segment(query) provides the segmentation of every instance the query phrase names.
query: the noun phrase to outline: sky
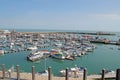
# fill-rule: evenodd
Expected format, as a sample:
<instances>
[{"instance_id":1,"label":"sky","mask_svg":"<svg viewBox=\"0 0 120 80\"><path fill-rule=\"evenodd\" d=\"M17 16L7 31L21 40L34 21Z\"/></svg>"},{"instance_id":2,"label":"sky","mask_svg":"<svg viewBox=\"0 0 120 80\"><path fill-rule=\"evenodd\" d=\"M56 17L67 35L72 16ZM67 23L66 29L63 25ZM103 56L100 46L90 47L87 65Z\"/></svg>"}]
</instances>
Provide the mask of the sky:
<instances>
[{"instance_id":1,"label":"sky","mask_svg":"<svg viewBox=\"0 0 120 80\"><path fill-rule=\"evenodd\" d=\"M120 31L120 0L0 0L0 29L8 29L6 28L13 29L42 29L69 30L87 30L96 31L94 30L101 31Z\"/></svg>"}]
</instances>

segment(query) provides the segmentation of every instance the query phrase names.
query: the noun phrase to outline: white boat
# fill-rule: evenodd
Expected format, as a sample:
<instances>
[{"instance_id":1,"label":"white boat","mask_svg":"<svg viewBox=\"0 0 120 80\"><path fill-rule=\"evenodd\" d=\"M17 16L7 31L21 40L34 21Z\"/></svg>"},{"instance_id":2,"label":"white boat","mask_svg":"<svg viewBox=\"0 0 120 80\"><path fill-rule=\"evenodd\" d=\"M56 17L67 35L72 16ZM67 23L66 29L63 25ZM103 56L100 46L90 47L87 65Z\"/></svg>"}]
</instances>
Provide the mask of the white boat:
<instances>
[{"instance_id":1,"label":"white boat","mask_svg":"<svg viewBox=\"0 0 120 80\"><path fill-rule=\"evenodd\" d=\"M9 70L8 68L8 72L14 72L15 70L14 69L14 65L12 65L12 66Z\"/></svg>"},{"instance_id":2,"label":"white boat","mask_svg":"<svg viewBox=\"0 0 120 80\"><path fill-rule=\"evenodd\" d=\"M13 46L14 46L14 42L11 42L10 45Z\"/></svg>"},{"instance_id":3,"label":"white boat","mask_svg":"<svg viewBox=\"0 0 120 80\"><path fill-rule=\"evenodd\" d=\"M105 75L115 75L116 73L116 71L110 70L105 70ZM102 74L102 72L99 73Z\"/></svg>"},{"instance_id":4,"label":"white boat","mask_svg":"<svg viewBox=\"0 0 120 80\"><path fill-rule=\"evenodd\" d=\"M93 48L91 47L84 47L84 50L88 52L92 52L93 50Z\"/></svg>"},{"instance_id":5,"label":"white boat","mask_svg":"<svg viewBox=\"0 0 120 80\"><path fill-rule=\"evenodd\" d=\"M106 75L111 75L109 74L113 75L111 74L116 74L116 71L110 70L105 72Z\"/></svg>"},{"instance_id":6,"label":"white boat","mask_svg":"<svg viewBox=\"0 0 120 80\"><path fill-rule=\"evenodd\" d=\"M55 43L55 46L61 47L62 45L62 43Z\"/></svg>"},{"instance_id":7,"label":"white boat","mask_svg":"<svg viewBox=\"0 0 120 80\"><path fill-rule=\"evenodd\" d=\"M83 67L79 67L75 66L77 67L71 68L68 70L68 76L71 77L78 77L83 76L84 70L84 68ZM61 70L60 72L62 76L65 76L66 74L66 70Z\"/></svg>"},{"instance_id":8,"label":"white boat","mask_svg":"<svg viewBox=\"0 0 120 80\"><path fill-rule=\"evenodd\" d=\"M87 47L87 51L89 52L93 51L93 48L91 47Z\"/></svg>"},{"instance_id":9,"label":"white boat","mask_svg":"<svg viewBox=\"0 0 120 80\"><path fill-rule=\"evenodd\" d=\"M44 70L44 71L38 73L42 76L48 76L48 70Z\"/></svg>"},{"instance_id":10,"label":"white boat","mask_svg":"<svg viewBox=\"0 0 120 80\"><path fill-rule=\"evenodd\" d=\"M82 56L82 50L76 50L76 53L78 57Z\"/></svg>"},{"instance_id":11,"label":"white boat","mask_svg":"<svg viewBox=\"0 0 120 80\"><path fill-rule=\"evenodd\" d=\"M43 55L44 59L45 58L50 56L50 52L47 50L40 50L40 51Z\"/></svg>"},{"instance_id":12,"label":"white boat","mask_svg":"<svg viewBox=\"0 0 120 80\"><path fill-rule=\"evenodd\" d=\"M47 50L39 50L41 51L36 51L32 53L27 56L27 59L31 61L35 61L39 60L44 57L48 57L50 54L51 53Z\"/></svg>"},{"instance_id":13,"label":"white boat","mask_svg":"<svg viewBox=\"0 0 120 80\"><path fill-rule=\"evenodd\" d=\"M27 48L27 50L35 50L39 49L35 46Z\"/></svg>"},{"instance_id":14,"label":"white boat","mask_svg":"<svg viewBox=\"0 0 120 80\"><path fill-rule=\"evenodd\" d=\"M3 55L5 51L1 49L0 50L0 55Z\"/></svg>"},{"instance_id":15,"label":"white boat","mask_svg":"<svg viewBox=\"0 0 120 80\"><path fill-rule=\"evenodd\" d=\"M41 60L39 59L43 57L43 53L39 52L41 51L37 51L33 53L32 53L27 56L27 59L31 61L34 61Z\"/></svg>"},{"instance_id":16,"label":"white boat","mask_svg":"<svg viewBox=\"0 0 120 80\"><path fill-rule=\"evenodd\" d=\"M48 76L48 74L49 74L47 69L46 68L46 57L45 59L45 63L44 64L45 70L41 72L38 72L36 73L42 76Z\"/></svg>"}]
</instances>

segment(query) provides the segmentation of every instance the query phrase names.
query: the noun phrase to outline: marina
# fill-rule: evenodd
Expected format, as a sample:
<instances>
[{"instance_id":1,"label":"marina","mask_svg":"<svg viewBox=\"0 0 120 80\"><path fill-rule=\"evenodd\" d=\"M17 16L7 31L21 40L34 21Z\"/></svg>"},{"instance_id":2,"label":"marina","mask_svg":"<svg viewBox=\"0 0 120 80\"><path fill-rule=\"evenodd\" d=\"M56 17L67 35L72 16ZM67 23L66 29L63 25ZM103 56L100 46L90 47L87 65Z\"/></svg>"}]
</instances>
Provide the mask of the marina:
<instances>
[{"instance_id":1,"label":"marina","mask_svg":"<svg viewBox=\"0 0 120 80\"><path fill-rule=\"evenodd\" d=\"M0 80L120 80L120 4L120 0L62 0L7 0L0 0Z\"/></svg>"},{"instance_id":2,"label":"marina","mask_svg":"<svg viewBox=\"0 0 120 80\"><path fill-rule=\"evenodd\" d=\"M0 39L1 45L1 50L5 51L3 52L5 53L0 56L0 64L6 64L6 68L8 69L11 65L15 65L19 64L21 67L22 71L26 72L30 72L30 67L34 65L36 66L36 70L39 72L40 70L40 72L44 70L44 58L47 58L46 63L46 67L47 69L50 65L53 69L53 74L56 76L62 76L59 72L67 67L72 68L76 65L86 68L90 71L89 72L88 74L98 74L104 68L112 70L114 70L118 68L120 64L119 63L119 45L113 45L105 43L103 43L108 41L109 42L114 40L111 40L118 35L108 35L114 37L112 38L106 38L106 36L104 35L97 36L93 35L72 33L62 32L50 32L35 33L37 32L29 33L18 32L14 30L9 34L3 34L3 33L0 35L5 35ZM100 42L105 41L101 44L98 44L99 42L94 43L93 40L102 41ZM119 41L119 37L113 41L120 42ZM35 52L37 51L44 51L37 54ZM6 59L9 60L9 63L6 62ZM44 55L43 52L46 53L44 52L48 53ZM109 58L105 58L108 56L110 56ZM105 48L105 52L104 50ZM11 59L12 57L12 61ZM67 62L67 66L66 64ZM24 66L25 64L25 68Z\"/></svg>"}]
</instances>

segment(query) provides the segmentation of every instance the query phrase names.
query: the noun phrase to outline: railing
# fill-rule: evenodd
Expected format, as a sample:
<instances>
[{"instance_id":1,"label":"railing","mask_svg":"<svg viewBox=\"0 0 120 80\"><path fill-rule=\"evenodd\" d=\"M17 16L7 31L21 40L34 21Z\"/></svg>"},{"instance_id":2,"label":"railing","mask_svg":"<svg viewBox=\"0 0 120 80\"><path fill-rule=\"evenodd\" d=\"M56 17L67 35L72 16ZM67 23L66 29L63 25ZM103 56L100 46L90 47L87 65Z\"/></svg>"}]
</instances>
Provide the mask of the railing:
<instances>
[{"instance_id":1,"label":"railing","mask_svg":"<svg viewBox=\"0 0 120 80\"><path fill-rule=\"evenodd\" d=\"M98 79L102 80L109 79L113 79L120 80L120 69L117 69L115 75L112 75L110 74L106 76L105 71L107 70L103 69L102 72L102 74L100 75L95 75L91 76L93 75L89 76L87 74L87 69L85 68L83 72L83 76L79 78L80 77L77 77L73 78L69 77L68 73L69 69L67 67L66 69L66 73L65 77L56 77L52 75L52 69L50 66L48 69L48 76L43 76L35 74L35 66L32 66L32 70L31 73L21 73L20 71L20 67L18 64L16 67L16 71L14 72L8 72L7 76L8 75L7 77L6 75L5 66L6 65L2 64L2 70L0 72L0 80L8 79L13 80L11 79L16 80L14 79L21 80L87 80L91 79L89 80L94 79Z\"/></svg>"}]
</instances>

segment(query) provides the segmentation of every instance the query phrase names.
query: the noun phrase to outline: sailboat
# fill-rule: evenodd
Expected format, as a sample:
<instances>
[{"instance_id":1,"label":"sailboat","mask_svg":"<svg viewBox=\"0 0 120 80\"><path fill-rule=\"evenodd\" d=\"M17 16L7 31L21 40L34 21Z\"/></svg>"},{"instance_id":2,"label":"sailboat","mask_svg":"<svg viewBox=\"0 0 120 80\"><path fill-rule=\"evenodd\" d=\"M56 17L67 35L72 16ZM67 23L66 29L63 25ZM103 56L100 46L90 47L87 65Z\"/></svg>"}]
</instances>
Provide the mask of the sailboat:
<instances>
[{"instance_id":1,"label":"sailboat","mask_svg":"<svg viewBox=\"0 0 120 80\"><path fill-rule=\"evenodd\" d=\"M14 72L15 70L14 69L14 65L12 65L12 67L8 69L8 72Z\"/></svg>"},{"instance_id":2,"label":"sailboat","mask_svg":"<svg viewBox=\"0 0 120 80\"><path fill-rule=\"evenodd\" d=\"M45 63L44 64L45 70L41 72L41 75L44 76L48 76L48 70L46 68L46 57L45 59Z\"/></svg>"},{"instance_id":3,"label":"sailboat","mask_svg":"<svg viewBox=\"0 0 120 80\"><path fill-rule=\"evenodd\" d=\"M43 60L45 60L44 63L45 61L44 66L45 67L44 71L36 73L41 75L44 76L48 76L48 70L46 68L46 58Z\"/></svg>"}]
</instances>

